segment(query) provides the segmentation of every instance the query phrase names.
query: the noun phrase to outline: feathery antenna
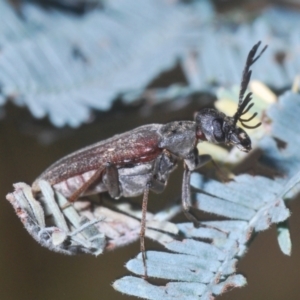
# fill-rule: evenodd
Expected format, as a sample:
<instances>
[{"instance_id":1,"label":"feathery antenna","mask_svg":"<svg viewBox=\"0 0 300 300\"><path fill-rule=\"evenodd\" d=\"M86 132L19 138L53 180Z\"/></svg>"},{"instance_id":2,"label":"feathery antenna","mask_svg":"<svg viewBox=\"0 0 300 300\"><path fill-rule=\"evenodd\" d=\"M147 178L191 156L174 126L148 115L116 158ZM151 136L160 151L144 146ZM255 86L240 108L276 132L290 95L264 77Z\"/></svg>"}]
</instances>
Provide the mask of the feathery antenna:
<instances>
[{"instance_id":1,"label":"feathery antenna","mask_svg":"<svg viewBox=\"0 0 300 300\"><path fill-rule=\"evenodd\" d=\"M245 122L248 122L252 120L257 114L258 113L254 113L250 118L246 119L241 118L241 115L242 116L248 112L254 104L250 103L252 99L252 94L250 91L244 98L244 95L250 81L252 72L250 68L260 57L267 48L267 45L263 48L259 54L255 57L257 51L261 43L261 41L258 42L258 43L253 46L248 55L245 66L243 71L241 84L240 88L238 108L234 116L233 115L234 121L234 125L236 125L237 121L240 121L241 123L245 128L252 129L259 127L262 123L259 123L253 126L246 125Z\"/></svg>"}]
</instances>

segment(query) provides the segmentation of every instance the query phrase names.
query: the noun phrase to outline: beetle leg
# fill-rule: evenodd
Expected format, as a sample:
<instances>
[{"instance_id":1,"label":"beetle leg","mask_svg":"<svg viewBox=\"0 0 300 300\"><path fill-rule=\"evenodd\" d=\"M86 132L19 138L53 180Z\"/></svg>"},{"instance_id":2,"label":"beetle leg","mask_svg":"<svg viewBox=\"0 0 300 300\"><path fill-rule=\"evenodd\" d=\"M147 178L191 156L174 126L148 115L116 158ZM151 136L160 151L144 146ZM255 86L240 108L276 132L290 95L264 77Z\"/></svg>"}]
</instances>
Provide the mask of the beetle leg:
<instances>
[{"instance_id":1,"label":"beetle leg","mask_svg":"<svg viewBox=\"0 0 300 300\"><path fill-rule=\"evenodd\" d=\"M212 157L209 155L206 154L202 155L198 155L197 160L198 160L196 165L195 169L192 170L195 170L200 168L209 162L212 161Z\"/></svg>"},{"instance_id":2,"label":"beetle leg","mask_svg":"<svg viewBox=\"0 0 300 300\"><path fill-rule=\"evenodd\" d=\"M107 163L106 168L106 179L105 183L109 194L112 198L116 199L120 197L121 195L121 193L119 183L119 177L118 170L116 166L110 163Z\"/></svg>"},{"instance_id":3,"label":"beetle leg","mask_svg":"<svg viewBox=\"0 0 300 300\"><path fill-rule=\"evenodd\" d=\"M198 152L197 148L194 148L188 155L188 156L184 158L184 161L190 171L192 171L198 169L213 159L212 158L210 155L199 155Z\"/></svg>"},{"instance_id":4,"label":"beetle leg","mask_svg":"<svg viewBox=\"0 0 300 300\"><path fill-rule=\"evenodd\" d=\"M161 176L160 167L161 163L164 158L165 154L164 153L156 159L154 164L152 172L151 185L150 187L151 191L155 192L156 193L162 193L165 187L165 182L160 178Z\"/></svg>"},{"instance_id":5,"label":"beetle leg","mask_svg":"<svg viewBox=\"0 0 300 300\"><path fill-rule=\"evenodd\" d=\"M218 172L219 177L220 175L220 180L224 183L229 182L231 180L227 175L213 159L211 161L213 165Z\"/></svg>"},{"instance_id":6,"label":"beetle leg","mask_svg":"<svg viewBox=\"0 0 300 300\"><path fill-rule=\"evenodd\" d=\"M205 224L201 224L197 219L190 211L191 206L192 206L191 202L190 181L192 170L190 170L188 166L185 162L184 165L183 181L182 186L182 205L185 216L186 215L187 219L191 221L194 225L196 228L203 227L208 228L212 228L216 230L226 234L227 236L227 233L222 230ZM210 155L201 155L199 156L198 157L198 162L196 165L196 169L199 168L204 165L209 161L211 160L211 159Z\"/></svg>"},{"instance_id":7,"label":"beetle leg","mask_svg":"<svg viewBox=\"0 0 300 300\"><path fill-rule=\"evenodd\" d=\"M170 174L177 166L177 158L167 150L165 149L162 154L162 155L157 158L155 162L152 174L153 174L151 182L150 190L156 193L162 193L164 189L168 180Z\"/></svg>"},{"instance_id":8,"label":"beetle leg","mask_svg":"<svg viewBox=\"0 0 300 300\"><path fill-rule=\"evenodd\" d=\"M152 183L148 182L144 190L142 206L142 216L141 221L140 240L140 250L142 254L143 263L144 267L144 278L147 279L147 268L146 261L145 242L145 238L146 222L146 218L148 199L149 191L151 184Z\"/></svg>"},{"instance_id":9,"label":"beetle leg","mask_svg":"<svg viewBox=\"0 0 300 300\"><path fill-rule=\"evenodd\" d=\"M210 161L219 173L223 182L227 182L228 181L228 177L222 170L218 165L212 158L210 155L198 155L198 151L196 147L188 156L188 157L184 159L184 160L188 167L191 171L198 169Z\"/></svg>"},{"instance_id":10,"label":"beetle leg","mask_svg":"<svg viewBox=\"0 0 300 300\"><path fill-rule=\"evenodd\" d=\"M141 226L140 235L140 250L142 254L143 263L144 267L144 278L147 279L147 272L145 242L146 218L148 200L149 190L159 193L163 191L167 182L169 175L177 165L177 159L169 151L165 150L164 151L161 156L158 157L155 162L152 170L151 177L147 183L145 187L143 195L142 210Z\"/></svg>"},{"instance_id":11,"label":"beetle leg","mask_svg":"<svg viewBox=\"0 0 300 300\"><path fill-rule=\"evenodd\" d=\"M184 160L184 169L182 187L182 205L184 213L188 219L192 222L193 222L195 227L199 227L201 225L200 224L196 217L191 214L190 209L192 205L191 204L190 180L191 175L191 171L192 171L199 168L204 165L211 160L211 156L209 155L198 155L198 153L197 149L195 149L192 153L189 158ZM197 151L197 155L196 156L196 151Z\"/></svg>"},{"instance_id":12,"label":"beetle leg","mask_svg":"<svg viewBox=\"0 0 300 300\"><path fill-rule=\"evenodd\" d=\"M85 182L82 186L71 195L68 199L69 202L75 202L81 195L82 194L98 179L105 168L106 167L102 167L97 170L96 171L89 179L89 180Z\"/></svg>"},{"instance_id":13,"label":"beetle leg","mask_svg":"<svg viewBox=\"0 0 300 300\"><path fill-rule=\"evenodd\" d=\"M191 204L191 198L190 185L190 181L191 171L185 166L184 173L183 173L182 192L182 203L183 211L187 218L189 220L194 223L194 226L198 228L200 225L200 224L196 217L190 212Z\"/></svg>"}]
</instances>

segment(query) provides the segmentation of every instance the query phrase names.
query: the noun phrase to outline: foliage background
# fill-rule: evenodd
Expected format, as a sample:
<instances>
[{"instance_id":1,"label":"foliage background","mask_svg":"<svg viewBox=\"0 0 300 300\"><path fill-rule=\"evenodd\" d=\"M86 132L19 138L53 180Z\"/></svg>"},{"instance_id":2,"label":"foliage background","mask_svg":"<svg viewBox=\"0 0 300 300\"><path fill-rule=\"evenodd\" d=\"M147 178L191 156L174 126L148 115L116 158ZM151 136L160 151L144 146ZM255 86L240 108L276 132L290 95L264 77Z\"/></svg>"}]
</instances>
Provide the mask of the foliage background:
<instances>
[{"instance_id":1,"label":"foliage background","mask_svg":"<svg viewBox=\"0 0 300 300\"><path fill-rule=\"evenodd\" d=\"M34 121L26 109L17 108L10 102L5 107L5 118L1 121L0 132L0 191L3 200L0 204L0 290L1 299L131 299L114 291L110 284L117 278L127 274L127 270L121 266L139 251L138 243L105 254L97 258L86 256L69 257L50 252L37 244L26 232L5 199L5 194L12 190L11 183L21 181L32 182L38 174L54 161L66 154L83 146L146 123L165 122L177 119L191 119L194 111L199 109L199 102L194 100L189 102L174 102L183 108L170 110L170 103L164 103L157 106L145 106L139 103L128 107L116 103L112 111L105 113L96 113L94 122L83 126L75 130L68 128L56 129L45 119L41 121ZM221 299L298 299L299 289L300 240L298 236L300 205L299 201L290 202L292 214L290 221L293 249L291 258L283 256L278 247L274 228L258 235L252 244L247 255L239 263L239 271L246 275L249 285L239 290L235 290L218 298ZM151 195L150 210L155 210L161 202L176 198L180 192L182 172L179 168L173 175L166 192L161 195ZM167 86L171 83L183 80L183 76L178 67L159 76L148 85L153 86ZM147 241L147 249L160 249L157 244ZM203 218L209 219L212 217L203 214ZM236 8L229 0L227 4Z\"/></svg>"}]
</instances>

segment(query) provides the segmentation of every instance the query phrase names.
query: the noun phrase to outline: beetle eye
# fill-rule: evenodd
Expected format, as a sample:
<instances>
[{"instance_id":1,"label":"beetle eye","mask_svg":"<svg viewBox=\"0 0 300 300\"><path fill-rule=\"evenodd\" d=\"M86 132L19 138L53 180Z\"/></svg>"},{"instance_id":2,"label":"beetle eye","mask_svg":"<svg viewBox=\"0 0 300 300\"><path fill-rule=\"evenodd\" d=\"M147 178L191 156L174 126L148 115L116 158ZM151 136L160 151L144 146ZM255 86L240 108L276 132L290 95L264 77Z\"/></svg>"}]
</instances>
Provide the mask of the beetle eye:
<instances>
[{"instance_id":1,"label":"beetle eye","mask_svg":"<svg viewBox=\"0 0 300 300\"><path fill-rule=\"evenodd\" d=\"M214 137L217 142L224 142L225 138L225 135L223 131L223 120L219 119L214 119L212 123L213 127L213 133Z\"/></svg>"}]
</instances>

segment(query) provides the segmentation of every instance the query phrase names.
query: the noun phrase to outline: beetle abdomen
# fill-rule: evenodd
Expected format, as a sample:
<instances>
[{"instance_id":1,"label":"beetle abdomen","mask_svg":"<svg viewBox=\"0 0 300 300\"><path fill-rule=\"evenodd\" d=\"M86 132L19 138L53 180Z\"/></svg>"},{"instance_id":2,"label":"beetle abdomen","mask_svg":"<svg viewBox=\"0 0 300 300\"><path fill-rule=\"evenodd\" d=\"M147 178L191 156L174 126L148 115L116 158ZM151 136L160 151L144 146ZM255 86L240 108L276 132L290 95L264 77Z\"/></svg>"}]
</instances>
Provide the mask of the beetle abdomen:
<instances>
[{"instance_id":1,"label":"beetle abdomen","mask_svg":"<svg viewBox=\"0 0 300 300\"><path fill-rule=\"evenodd\" d=\"M78 188L82 186L93 176L96 171L92 170L84 173L83 174L74 176L53 185L54 189L59 192L63 195L68 198L69 197L78 190ZM83 194L94 194L103 192L107 191L107 189L104 183L100 180L102 176L100 176L99 180L95 180L97 181Z\"/></svg>"}]
</instances>

